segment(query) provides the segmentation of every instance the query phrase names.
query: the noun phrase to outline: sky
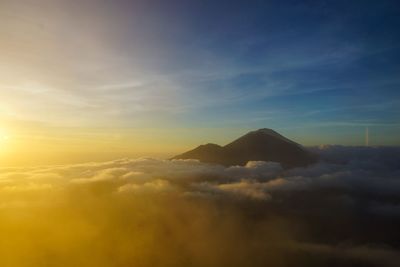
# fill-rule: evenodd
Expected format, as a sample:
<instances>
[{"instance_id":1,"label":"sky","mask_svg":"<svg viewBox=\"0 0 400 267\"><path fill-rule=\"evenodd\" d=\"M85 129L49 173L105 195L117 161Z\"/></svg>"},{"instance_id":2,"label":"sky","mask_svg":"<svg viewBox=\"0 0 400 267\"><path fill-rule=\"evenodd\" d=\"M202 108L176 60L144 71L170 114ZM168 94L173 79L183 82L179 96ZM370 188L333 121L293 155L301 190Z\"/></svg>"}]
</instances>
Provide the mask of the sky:
<instances>
[{"instance_id":1,"label":"sky","mask_svg":"<svg viewBox=\"0 0 400 267\"><path fill-rule=\"evenodd\" d=\"M279 1L141 1L117 0L113 1L89 0L74 1L60 0L0 0L0 159L5 165L63 163L143 156L169 157L203 143L213 142L223 145L251 130L259 128L271 128L306 146L325 144L364 145L365 128L369 127L370 145L400 145L400 133L400 4L396 1Z\"/></svg>"}]
</instances>

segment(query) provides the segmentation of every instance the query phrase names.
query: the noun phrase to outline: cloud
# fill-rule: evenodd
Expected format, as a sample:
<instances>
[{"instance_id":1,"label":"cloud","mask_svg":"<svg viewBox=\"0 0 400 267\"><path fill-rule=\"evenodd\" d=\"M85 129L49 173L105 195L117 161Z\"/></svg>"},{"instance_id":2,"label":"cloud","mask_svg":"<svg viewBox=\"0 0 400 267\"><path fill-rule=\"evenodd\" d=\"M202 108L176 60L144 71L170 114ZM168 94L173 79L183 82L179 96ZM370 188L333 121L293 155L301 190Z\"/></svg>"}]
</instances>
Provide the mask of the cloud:
<instances>
[{"instance_id":1,"label":"cloud","mask_svg":"<svg viewBox=\"0 0 400 267\"><path fill-rule=\"evenodd\" d=\"M271 197L266 191L265 183L261 183L249 180L241 180L243 181L229 183L219 184L212 184L204 182L195 186L195 191L190 193L197 193L199 192L203 194L211 196L230 197L243 198L247 198L255 200L269 200Z\"/></svg>"},{"instance_id":2,"label":"cloud","mask_svg":"<svg viewBox=\"0 0 400 267\"><path fill-rule=\"evenodd\" d=\"M0 168L0 230L5 241L0 241L0 263L4 266L35 266L45 264L56 266L84 265L89 266L116 266L123 265L154 266L266 266L309 266L318 261L327 267L336 264L343 266L394 266L399 254L397 227L400 222L399 210L400 196L400 148L370 148L329 146L312 149L322 157L322 161L309 167L285 170L276 162L250 162L243 166L227 167L202 163L195 160L164 160L148 158L122 159L107 162L22 168Z\"/></svg>"},{"instance_id":3,"label":"cloud","mask_svg":"<svg viewBox=\"0 0 400 267\"><path fill-rule=\"evenodd\" d=\"M118 188L118 192L127 193L160 193L172 191L174 190L173 186L168 181L164 180L156 180L151 182L147 182L141 185L135 184L125 184L122 186Z\"/></svg>"},{"instance_id":4,"label":"cloud","mask_svg":"<svg viewBox=\"0 0 400 267\"><path fill-rule=\"evenodd\" d=\"M362 246L348 245L335 246L323 244L311 243L306 243L296 242L292 244L292 248L297 250L320 255L323 255L324 258L333 258L337 261L342 262L345 264L357 264L361 266L397 266L400 259L400 254L395 250L386 247L366 245Z\"/></svg>"}]
</instances>

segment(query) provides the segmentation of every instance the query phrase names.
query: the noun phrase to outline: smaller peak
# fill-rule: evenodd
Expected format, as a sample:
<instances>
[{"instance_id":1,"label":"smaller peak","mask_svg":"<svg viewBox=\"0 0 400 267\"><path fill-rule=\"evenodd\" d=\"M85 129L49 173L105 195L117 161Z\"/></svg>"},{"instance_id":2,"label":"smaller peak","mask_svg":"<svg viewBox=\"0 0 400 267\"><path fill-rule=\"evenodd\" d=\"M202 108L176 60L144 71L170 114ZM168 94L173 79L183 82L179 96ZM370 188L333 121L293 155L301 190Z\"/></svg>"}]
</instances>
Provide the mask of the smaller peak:
<instances>
[{"instance_id":1,"label":"smaller peak","mask_svg":"<svg viewBox=\"0 0 400 267\"><path fill-rule=\"evenodd\" d=\"M199 146L201 147L221 147L219 145L212 143L209 143L205 144Z\"/></svg>"}]
</instances>

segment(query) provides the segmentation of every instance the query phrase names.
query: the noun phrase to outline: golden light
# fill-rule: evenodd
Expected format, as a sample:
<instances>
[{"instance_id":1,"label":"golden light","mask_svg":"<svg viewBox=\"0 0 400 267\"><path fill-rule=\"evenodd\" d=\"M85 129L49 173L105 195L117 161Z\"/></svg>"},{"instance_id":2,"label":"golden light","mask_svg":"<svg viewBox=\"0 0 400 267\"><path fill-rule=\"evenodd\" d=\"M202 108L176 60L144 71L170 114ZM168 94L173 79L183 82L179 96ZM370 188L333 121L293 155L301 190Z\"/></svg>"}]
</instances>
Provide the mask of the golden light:
<instances>
[{"instance_id":1,"label":"golden light","mask_svg":"<svg viewBox=\"0 0 400 267\"><path fill-rule=\"evenodd\" d=\"M10 138L9 134L3 129L0 128L0 143L3 143L9 140Z\"/></svg>"}]
</instances>

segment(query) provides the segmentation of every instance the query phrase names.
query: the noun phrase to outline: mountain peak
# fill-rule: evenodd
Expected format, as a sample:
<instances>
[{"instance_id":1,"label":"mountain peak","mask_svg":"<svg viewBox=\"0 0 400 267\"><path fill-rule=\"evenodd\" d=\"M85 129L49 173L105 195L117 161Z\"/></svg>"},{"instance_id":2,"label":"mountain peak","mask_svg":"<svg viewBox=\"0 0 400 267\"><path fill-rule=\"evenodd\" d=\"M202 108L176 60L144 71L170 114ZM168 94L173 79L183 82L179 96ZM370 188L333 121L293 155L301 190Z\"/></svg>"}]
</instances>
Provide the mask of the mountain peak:
<instances>
[{"instance_id":1,"label":"mountain peak","mask_svg":"<svg viewBox=\"0 0 400 267\"><path fill-rule=\"evenodd\" d=\"M259 129L254 131L256 132L260 132L270 134L277 134L277 132L272 129L268 128L261 128Z\"/></svg>"},{"instance_id":2,"label":"mountain peak","mask_svg":"<svg viewBox=\"0 0 400 267\"><path fill-rule=\"evenodd\" d=\"M281 135L275 131L269 128L262 128L254 131L252 131L247 134L264 134L278 137L282 137L282 135Z\"/></svg>"},{"instance_id":3,"label":"mountain peak","mask_svg":"<svg viewBox=\"0 0 400 267\"><path fill-rule=\"evenodd\" d=\"M203 162L222 164L227 166L236 165L244 165L249 161L272 161L281 163L285 167L294 167L303 166L316 162L316 157L306 150L300 145L292 141L273 130L268 128L262 128L248 133L243 136L224 146L209 143L198 147L185 153L174 157L173 159L197 159Z\"/></svg>"}]
</instances>

